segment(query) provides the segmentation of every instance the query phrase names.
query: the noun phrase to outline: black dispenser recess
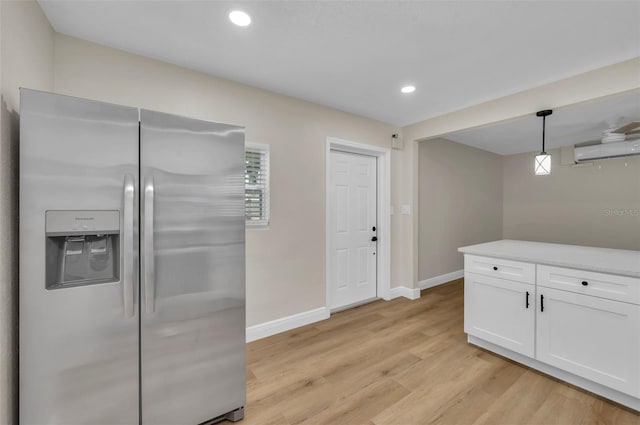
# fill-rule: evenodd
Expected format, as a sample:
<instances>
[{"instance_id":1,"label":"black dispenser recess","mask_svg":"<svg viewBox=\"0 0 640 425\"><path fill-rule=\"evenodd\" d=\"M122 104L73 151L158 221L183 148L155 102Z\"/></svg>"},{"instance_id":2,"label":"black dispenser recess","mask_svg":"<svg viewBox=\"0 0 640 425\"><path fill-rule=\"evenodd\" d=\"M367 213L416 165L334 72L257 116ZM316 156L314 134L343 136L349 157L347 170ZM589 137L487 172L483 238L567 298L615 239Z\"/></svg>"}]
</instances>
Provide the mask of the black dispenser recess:
<instances>
[{"instance_id":1,"label":"black dispenser recess","mask_svg":"<svg viewBox=\"0 0 640 425\"><path fill-rule=\"evenodd\" d=\"M81 286L119 281L119 262L120 211L71 211L49 210L46 214L46 246L45 250L46 260L46 275L45 284L47 290Z\"/></svg>"}]
</instances>

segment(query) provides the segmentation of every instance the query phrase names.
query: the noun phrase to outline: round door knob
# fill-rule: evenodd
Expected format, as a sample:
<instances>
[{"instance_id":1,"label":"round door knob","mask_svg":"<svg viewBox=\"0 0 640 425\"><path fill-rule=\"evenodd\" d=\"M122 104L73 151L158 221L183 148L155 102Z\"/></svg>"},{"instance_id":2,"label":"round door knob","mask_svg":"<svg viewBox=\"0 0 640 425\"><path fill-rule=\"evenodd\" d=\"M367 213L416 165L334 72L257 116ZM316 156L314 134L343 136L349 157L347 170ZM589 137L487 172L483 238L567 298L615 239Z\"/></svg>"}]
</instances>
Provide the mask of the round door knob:
<instances>
[{"instance_id":1,"label":"round door knob","mask_svg":"<svg viewBox=\"0 0 640 425\"><path fill-rule=\"evenodd\" d=\"M371 239L371 241L376 242L377 241L377 237L375 236L374 235Z\"/></svg>"},{"instance_id":2,"label":"round door knob","mask_svg":"<svg viewBox=\"0 0 640 425\"><path fill-rule=\"evenodd\" d=\"M580 283L584 286L588 286L588 282L587 281L583 281Z\"/></svg>"},{"instance_id":3,"label":"round door knob","mask_svg":"<svg viewBox=\"0 0 640 425\"><path fill-rule=\"evenodd\" d=\"M498 270L498 267L497 266L493 266L493 270L496 271Z\"/></svg>"}]
</instances>

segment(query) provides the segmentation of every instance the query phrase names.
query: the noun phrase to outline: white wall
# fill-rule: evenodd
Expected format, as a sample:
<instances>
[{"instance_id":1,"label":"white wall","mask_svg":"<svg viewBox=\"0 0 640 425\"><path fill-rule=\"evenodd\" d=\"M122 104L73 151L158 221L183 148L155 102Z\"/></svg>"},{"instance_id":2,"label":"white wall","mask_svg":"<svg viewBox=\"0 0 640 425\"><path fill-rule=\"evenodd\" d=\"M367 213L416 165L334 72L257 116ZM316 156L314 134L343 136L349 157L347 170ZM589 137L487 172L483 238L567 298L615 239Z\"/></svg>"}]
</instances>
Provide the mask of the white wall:
<instances>
[{"instance_id":1,"label":"white wall","mask_svg":"<svg viewBox=\"0 0 640 425\"><path fill-rule=\"evenodd\" d=\"M419 142L419 256L418 277L420 281L463 269L463 255L456 250L462 246L502 239L503 181L503 157L492 153L440 138Z\"/></svg>"},{"instance_id":2,"label":"white wall","mask_svg":"<svg viewBox=\"0 0 640 425\"><path fill-rule=\"evenodd\" d=\"M247 326L254 325L325 306L325 194L324 157L325 141L328 136L389 148L390 135L398 130L389 125L243 85L59 34L55 42L54 89L58 93L151 109L209 120L226 122L246 126L248 141L270 144L271 170L271 222L268 230L247 230Z\"/></svg>"},{"instance_id":3,"label":"white wall","mask_svg":"<svg viewBox=\"0 0 640 425\"><path fill-rule=\"evenodd\" d=\"M14 424L17 412L16 400L14 396L17 392L17 358L16 347L17 337L18 249L17 231L18 223L18 192L17 188L19 124L19 87L27 87L50 91L53 87L53 53L54 33L37 3L29 1L20 2L0 1L0 86L1 90L0 147L0 424Z\"/></svg>"},{"instance_id":4,"label":"white wall","mask_svg":"<svg viewBox=\"0 0 640 425\"><path fill-rule=\"evenodd\" d=\"M402 280L408 286L416 287L418 280L419 250L418 243L419 221L419 186L418 141L438 137L448 133L531 114L543 109L552 109L640 88L640 58L636 58L539 87L420 122L403 128L402 132L405 143L404 151L398 151L393 163L397 171L392 182L392 199L394 203L405 203L413 205L413 216L395 215L392 219L392 230L395 236L391 250L403 253L395 258L392 281Z\"/></svg>"}]
</instances>

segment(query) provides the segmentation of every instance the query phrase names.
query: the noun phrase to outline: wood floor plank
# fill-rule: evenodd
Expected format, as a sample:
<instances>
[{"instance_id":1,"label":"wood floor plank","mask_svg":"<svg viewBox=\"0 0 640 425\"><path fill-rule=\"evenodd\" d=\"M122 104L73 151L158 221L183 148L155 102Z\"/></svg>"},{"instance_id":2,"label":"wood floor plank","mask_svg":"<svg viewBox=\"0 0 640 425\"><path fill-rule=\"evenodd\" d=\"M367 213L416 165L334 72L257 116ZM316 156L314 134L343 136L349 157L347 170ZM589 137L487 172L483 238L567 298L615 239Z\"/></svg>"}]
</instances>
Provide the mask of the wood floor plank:
<instances>
[{"instance_id":1,"label":"wood floor plank","mask_svg":"<svg viewBox=\"0 0 640 425\"><path fill-rule=\"evenodd\" d=\"M570 423L582 423L589 407L590 406L579 403L576 403L572 400L554 390L550 395L533 415L533 416L526 421L529 423L543 423L551 425L560 425Z\"/></svg>"},{"instance_id":2,"label":"wood floor plank","mask_svg":"<svg viewBox=\"0 0 640 425\"><path fill-rule=\"evenodd\" d=\"M273 414L270 417L264 409L256 408L245 409L245 417L240 423L243 425L290 425L287 419L281 415L277 413Z\"/></svg>"},{"instance_id":3,"label":"wood floor plank","mask_svg":"<svg viewBox=\"0 0 640 425\"><path fill-rule=\"evenodd\" d=\"M640 414L467 343L463 328L463 279L422 291L421 298L413 301L401 298L387 302L379 301L334 314L330 319L250 343L247 347L247 403L243 425L416 425L432 424L453 425L518 425L522 424L593 425L640 425Z\"/></svg>"},{"instance_id":4,"label":"wood floor plank","mask_svg":"<svg viewBox=\"0 0 640 425\"><path fill-rule=\"evenodd\" d=\"M438 372L437 378L416 388L412 389L411 393L373 418L373 422L377 425L410 424L428 424L443 413L450 404L459 398L459 394L464 392L471 386L478 383L474 380L477 375L487 371L491 367L489 363L477 357L473 357L465 361L464 365L460 364ZM420 363L426 363L425 359Z\"/></svg>"},{"instance_id":5,"label":"wood floor plank","mask_svg":"<svg viewBox=\"0 0 640 425\"><path fill-rule=\"evenodd\" d=\"M558 384L553 380L532 371L527 370L520 378L503 393L498 401L494 402L473 424L478 425L501 424L529 424L531 419L535 413L547 399L553 387Z\"/></svg>"},{"instance_id":6,"label":"wood floor plank","mask_svg":"<svg viewBox=\"0 0 640 425\"><path fill-rule=\"evenodd\" d=\"M640 414L629 409L617 405L600 398L595 398L591 406L582 422L583 425L591 424L604 425L640 425Z\"/></svg>"},{"instance_id":7,"label":"wood floor plank","mask_svg":"<svg viewBox=\"0 0 640 425\"><path fill-rule=\"evenodd\" d=\"M520 368L510 364L504 363L502 367L496 368L492 367L487 369L483 374L476 377L469 387L459 392L444 405L438 409L438 414L425 423L432 424L471 424L486 411L488 407L495 403L503 392L519 379L524 371Z\"/></svg>"},{"instance_id":8,"label":"wood floor plank","mask_svg":"<svg viewBox=\"0 0 640 425\"><path fill-rule=\"evenodd\" d=\"M256 376L261 379L267 379L268 377L293 364L307 364L319 361L318 353L322 353L326 356L333 351L342 351L345 345L361 339L366 340L373 337L369 331L365 329L355 329L348 333L341 329L337 331L331 331L319 334L316 338L309 342L305 345L294 348L286 347L283 353L277 353L267 358L262 358L254 359L251 369Z\"/></svg>"},{"instance_id":9,"label":"wood floor plank","mask_svg":"<svg viewBox=\"0 0 640 425\"><path fill-rule=\"evenodd\" d=\"M343 373L326 376L339 396L339 400L351 397L351 393L355 391L369 386L377 381L392 378L416 366L421 360L417 357L405 352L401 352L379 361L374 364L370 364L366 367L359 368L359 372L349 373Z\"/></svg>"},{"instance_id":10,"label":"wood floor plank","mask_svg":"<svg viewBox=\"0 0 640 425\"><path fill-rule=\"evenodd\" d=\"M402 399L410 393L407 389L403 387L391 379L379 379L370 382L370 384L360 389L349 394L349 397L344 397L331 408L325 410L316 416L307 419L303 424L308 425L326 424L339 425L347 425L367 423L370 417L381 411L388 405L393 404Z\"/></svg>"}]
</instances>

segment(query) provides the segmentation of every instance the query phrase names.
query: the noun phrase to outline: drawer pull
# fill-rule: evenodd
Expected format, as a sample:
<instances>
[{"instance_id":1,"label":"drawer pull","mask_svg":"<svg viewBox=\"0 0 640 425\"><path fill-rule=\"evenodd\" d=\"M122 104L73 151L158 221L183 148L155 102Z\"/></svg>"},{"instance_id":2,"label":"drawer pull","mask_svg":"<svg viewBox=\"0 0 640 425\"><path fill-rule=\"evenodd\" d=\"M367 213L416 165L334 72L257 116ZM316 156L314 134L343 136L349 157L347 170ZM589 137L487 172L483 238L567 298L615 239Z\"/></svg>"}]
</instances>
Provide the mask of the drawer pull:
<instances>
[{"instance_id":1,"label":"drawer pull","mask_svg":"<svg viewBox=\"0 0 640 425\"><path fill-rule=\"evenodd\" d=\"M526 306L525 304L526 309L528 309L530 304L529 301L529 296L530 294L527 290L526 292Z\"/></svg>"},{"instance_id":2,"label":"drawer pull","mask_svg":"<svg viewBox=\"0 0 640 425\"><path fill-rule=\"evenodd\" d=\"M540 297L540 311L543 312L544 310L544 297L542 294Z\"/></svg>"},{"instance_id":3,"label":"drawer pull","mask_svg":"<svg viewBox=\"0 0 640 425\"><path fill-rule=\"evenodd\" d=\"M588 286L588 282L587 281L583 281L580 283L584 286Z\"/></svg>"},{"instance_id":4,"label":"drawer pull","mask_svg":"<svg viewBox=\"0 0 640 425\"><path fill-rule=\"evenodd\" d=\"M496 271L498 270L498 267L497 266L493 266L493 270Z\"/></svg>"}]
</instances>

